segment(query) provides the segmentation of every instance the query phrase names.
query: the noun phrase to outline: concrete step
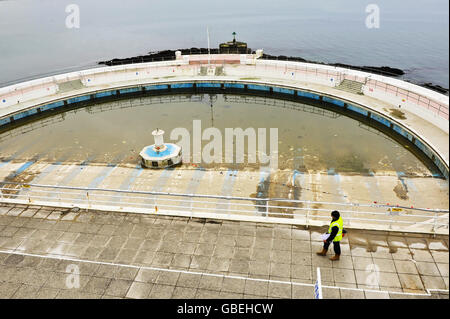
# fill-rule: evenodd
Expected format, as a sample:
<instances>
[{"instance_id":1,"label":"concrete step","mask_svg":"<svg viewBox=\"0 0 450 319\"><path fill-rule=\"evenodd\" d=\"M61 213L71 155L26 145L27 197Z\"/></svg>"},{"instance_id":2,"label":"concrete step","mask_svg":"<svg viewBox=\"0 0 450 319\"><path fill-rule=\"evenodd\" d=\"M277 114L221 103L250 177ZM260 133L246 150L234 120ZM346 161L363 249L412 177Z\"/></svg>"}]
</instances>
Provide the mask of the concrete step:
<instances>
[{"instance_id":1,"label":"concrete step","mask_svg":"<svg viewBox=\"0 0 450 319\"><path fill-rule=\"evenodd\" d=\"M344 91L356 94L363 94L362 89L363 83L346 79L344 79L336 88Z\"/></svg>"},{"instance_id":2,"label":"concrete step","mask_svg":"<svg viewBox=\"0 0 450 319\"><path fill-rule=\"evenodd\" d=\"M69 81L62 83L58 84L59 91L60 93L69 92L73 90L75 90L80 89L85 87L81 80L77 79L78 80Z\"/></svg>"}]
</instances>

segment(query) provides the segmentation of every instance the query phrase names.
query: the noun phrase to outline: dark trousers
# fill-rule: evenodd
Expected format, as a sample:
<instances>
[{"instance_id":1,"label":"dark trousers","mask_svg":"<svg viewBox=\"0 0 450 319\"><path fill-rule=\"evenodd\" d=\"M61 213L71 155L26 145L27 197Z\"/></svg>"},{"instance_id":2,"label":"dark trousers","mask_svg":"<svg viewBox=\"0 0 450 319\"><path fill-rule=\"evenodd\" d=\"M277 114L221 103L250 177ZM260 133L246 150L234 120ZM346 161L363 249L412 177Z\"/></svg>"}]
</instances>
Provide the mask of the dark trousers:
<instances>
[{"instance_id":1,"label":"dark trousers","mask_svg":"<svg viewBox=\"0 0 450 319\"><path fill-rule=\"evenodd\" d=\"M340 255L341 253L340 245L340 241L333 241L333 246L335 254ZM328 250L330 243L331 242L325 242L324 245L324 249Z\"/></svg>"}]
</instances>

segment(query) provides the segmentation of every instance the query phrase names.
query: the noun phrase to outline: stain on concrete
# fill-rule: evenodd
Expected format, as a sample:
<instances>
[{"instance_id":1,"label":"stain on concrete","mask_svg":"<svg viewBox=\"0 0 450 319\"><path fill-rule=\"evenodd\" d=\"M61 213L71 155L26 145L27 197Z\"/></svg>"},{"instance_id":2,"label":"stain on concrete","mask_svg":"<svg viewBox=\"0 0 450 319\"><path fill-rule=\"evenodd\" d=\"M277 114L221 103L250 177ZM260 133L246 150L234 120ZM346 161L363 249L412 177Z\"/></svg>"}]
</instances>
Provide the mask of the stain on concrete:
<instances>
[{"instance_id":1,"label":"stain on concrete","mask_svg":"<svg viewBox=\"0 0 450 319\"><path fill-rule=\"evenodd\" d=\"M423 287L418 287L413 279L409 276L405 276L404 276L402 281L401 279L401 285L403 289L419 290L423 290Z\"/></svg>"},{"instance_id":2,"label":"stain on concrete","mask_svg":"<svg viewBox=\"0 0 450 319\"><path fill-rule=\"evenodd\" d=\"M409 199L407 186L405 185L399 181L398 181L396 186L395 186L393 190L397 197L403 200L407 200Z\"/></svg>"},{"instance_id":3,"label":"stain on concrete","mask_svg":"<svg viewBox=\"0 0 450 319\"><path fill-rule=\"evenodd\" d=\"M205 223L210 224L222 224L222 221L212 220L213 219L209 219L205 220Z\"/></svg>"},{"instance_id":4,"label":"stain on concrete","mask_svg":"<svg viewBox=\"0 0 450 319\"><path fill-rule=\"evenodd\" d=\"M16 265L20 263L20 262L24 260L24 256L22 255L11 255L7 257L4 262L5 265Z\"/></svg>"},{"instance_id":5,"label":"stain on concrete","mask_svg":"<svg viewBox=\"0 0 450 319\"><path fill-rule=\"evenodd\" d=\"M3 181L10 182L21 184L25 184L29 183L37 176L42 172L39 171L25 171L17 175L13 175L5 177ZM2 184L3 189L1 191L4 197L7 198L14 198L14 195L16 195L22 190L22 186L21 185L11 184Z\"/></svg>"},{"instance_id":6,"label":"stain on concrete","mask_svg":"<svg viewBox=\"0 0 450 319\"><path fill-rule=\"evenodd\" d=\"M266 178L258 183L256 193L249 194L251 198L267 198L268 196L270 183L270 179ZM257 210L259 212L264 216L265 216L266 209L265 204L266 206L266 201L262 200L255 200L254 203Z\"/></svg>"},{"instance_id":7,"label":"stain on concrete","mask_svg":"<svg viewBox=\"0 0 450 319\"><path fill-rule=\"evenodd\" d=\"M301 188L299 185L292 184L292 171L285 170L287 171L278 171L270 175L270 178L265 179L258 184L256 192L251 194L250 197L255 198L275 198L296 200L300 198ZM269 201L269 206L277 206L270 209L269 217L276 217L293 218L293 208L298 207L303 207L303 204L297 203L278 201ZM264 206L266 202L261 200L261 201L256 200L254 205L261 205L257 207L259 212L265 212L266 210Z\"/></svg>"},{"instance_id":8,"label":"stain on concrete","mask_svg":"<svg viewBox=\"0 0 450 319\"><path fill-rule=\"evenodd\" d=\"M394 246L389 246L389 253L393 254L397 252L398 250L398 248Z\"/></svg>"},{"instance_id":9,"label":"stain on concrete","mask_svg":"<svg viewBox=\"0 0 450 319\"><path fill-rule=\"evenodd\" d=\"M372 244L369 240L367 243L366 250L368 252L376 252L377 250L377 246Z\"/></svg>"},{"instance_id":10,"label":"stain on concrete","mask_svg":"<svg viewBox=\"0 0 450 319\"><path fill-rule=\"evenodd\" d=\"M403 112L398 109L392 109L394 108L389 109L383 108L384 111L391 113L389 114L395 118L403 120L407 119L404 112Z\"/></svg>"},{"instance_id":11,"label":"stain on concrete","mask_svg":"<svg viewBox=\"0 0 450 319\"><path fill-rule=\"evenodd\" d=\"M279 171L271 176L271 182L269 186L269 198L286 198L295 200L299 199L300 193L300 187L292 186L292 172L286 171ZM272 217L276 217L293 218L293 208L298 207L302 207L302 203L282 202L269 202L269 205L281 207L278 209L273 207L271 210L275 215L268 214ZM275 214L279 214L284 214L281 216Z\"/></svg>"}]
</instances>

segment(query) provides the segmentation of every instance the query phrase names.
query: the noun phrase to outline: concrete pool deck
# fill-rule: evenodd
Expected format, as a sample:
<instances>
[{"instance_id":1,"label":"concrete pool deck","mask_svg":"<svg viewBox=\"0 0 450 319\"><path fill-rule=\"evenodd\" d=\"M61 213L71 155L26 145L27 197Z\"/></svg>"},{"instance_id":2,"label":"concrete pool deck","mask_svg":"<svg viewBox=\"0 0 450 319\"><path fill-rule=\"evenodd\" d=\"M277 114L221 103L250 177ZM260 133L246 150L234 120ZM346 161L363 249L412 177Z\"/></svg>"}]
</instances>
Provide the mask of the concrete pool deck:
<instances>
[{"instance_id":1,"label":"concrete pool deck","mask_svg":"<svg viewBox=\"0 0 450 319\"><path fill-rule=\"evenodd\" d=\"M112 165L69 163L62 163L58 164L38 161L29 165L19 173L16 172L28 162L10 162L0 167L0 180L21 183L114 189L119 189L139 191L155 191L172 193L218 195L239 197L250 197L257 192L261 172L257 170L237 170L234 174L232 184L224 190L224 183L230 183L226 177L231 173L226 169L217 169L205 170L200 168L184 167L171 170L155 170L143 169L127 164ZM398 175L394 172L382 172L371 175L360 175L330 174L326 172L311 172L297 175L294 187L298 187L300 191L300 198L304 200L331 202L349 202L370 203L374 201L381 203L389 203L393 205L448 209L448 202L449 185L447 181L426 176L402 177L403 184L411 186L405 189L405 194L408 198L402 199L394 190L400 182ZM280 189L278 193L274 191L272 198L278 198L283 197L283 185L287 193L292 187L292 179L295 173L290 170L283 170L272 176L273 181ZM7 175L15 177L6 179Z\"/></svg>"},{"instance_id":2,"label":"concrete pool deck","mask_svg":"<svg viewBox=\"0 0 450 319\"><path fill-rule=\"evenodd\" d=\"M353 230L343 239L341 261L333 261L315 254L322 246L320 235L326 229L313 227L309 229L298 226L208 220L94 211L70 211L37 206L1 205L0 213L0 298L207 298L263 299L272 298L312 299L317 266L321 270L324 299L405 299L414 298L425 299L448 298L449 236L431 236L427 235ZM74 266L79 270L79 288L71 288L65 283Z\"/></svg>"},{"instance_id":3,"label":"concrete pool deck","mask_svg":"<svg viewBox=\"0 0 450 319\"><path fill-rule=\"evenodd\" d=\"M351 210L349 217L376 218L385 222L373 222L369 220L362 222L352 223L353 227L373 229L396 229L404 231L422 231L429 232L433 224L419 226L398 224L398 228L392 228L385 208L375 210L362 208L358 210L352 207L342 207L338 205L367 204L377 203L409 207L449 210L449 185L446 180L424 176L400 176L395 172L383 172L371 175L351 175L323 172L309 172L301 173L290 170L280 170L269 175L265 193L259 197L276 198L286 198L319 203L310 205L310 209L320 209L324 211L314 213L327 219L330 210L338 208L346 211ZM53 185L76 187L185 194L214 195L236 197L255 198L255 200L240 201L243 206L246 202L250 211L255 210L256 194L260 192L262 171L254 170L207 169L185 166L174 169L156 170L144 169L128 164L110 164L51 163L36 161L38 162L5 162L0 168L0 181L24 184ZM205 211L212 214L218 213L214 207L239 211L244 209L232 201L225 205L222 199L213 199L208 202L188 202L192 200L185 197L171 203L169 198L154 201L138 194L132 199L128 198L134 194L111 194L118 197L101 198L101 192L89 191L89 199L93 202L100 199L108 201L120 211L134 211L128 207L142 207L142 213L154 213L154 205L159 207L160 214L163 208L170 214L181 215L175 210L183 210L199 212ZM59 196L54 189L44 189L39 193L30 193L30 189L15 185L4 184L3 200L7 202L9 189L27 199L26 195L41 196L33 199L57 203ZM78 190L61 196L62 203L77 206L86 201L86 191ZM428 216L417 220L423 222L430 220L436 215L432 212L423 212L405 209L399 219L411 220L409 214ZM440 226L432 231L448 233L448 226ZM439 221L448 224L448 213L442 213ZM293 209L299 218L306 212ZM367 211L377 213L382 215L361 214ZM164 208L164 205L179 205L176 207Z\"/></svg>"}]
</instances>

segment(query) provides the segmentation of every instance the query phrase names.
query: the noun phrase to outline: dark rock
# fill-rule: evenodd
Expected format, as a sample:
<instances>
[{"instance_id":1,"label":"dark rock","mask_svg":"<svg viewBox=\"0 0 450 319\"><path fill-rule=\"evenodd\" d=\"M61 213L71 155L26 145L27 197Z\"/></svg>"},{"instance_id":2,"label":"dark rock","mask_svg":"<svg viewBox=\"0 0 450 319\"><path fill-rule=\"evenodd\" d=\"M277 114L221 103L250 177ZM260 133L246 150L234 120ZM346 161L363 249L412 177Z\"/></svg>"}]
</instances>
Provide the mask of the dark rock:
<instances>
[{"instance_id":1,"label":"dark rock","mask_svg":"<svg viewBox=\"0 0 450 319\"><path fill-rule=\"evenodd\" d=\"M104 64L109 66L116 65L162 61L175 60L175 51L181 51L182 55L208 54L208 48L197 48L193 47L191 48L172 50L166 50L154 52L150 52L146 55L142 55L128 58L115 58L111 60L98 62L98 64ZM326 65L351 69L392 77L398 77L405 74L403 70L387 66L383 66L379 67L375 66L357 66L339 63L326 63L315 61L307 60L301 57L295 57L282 55L276 56L267 54L263 54L262 59L303 62ZM440 93L448 95L449 93L449 89L430 83L417 84ZM210 48L209 51L212 54L219 54L221 51L217 48ZM256 53L248 48L248 53Z\"/></svg>"},{"instance_id":2,"label":"dark rock","mask_svg":"<svg viewBox=\"0 0 450 319\"><path fill-rule=\"evenodd\" d=\"M293 61L310 63L326 65L351 69L363 71L381 75L392 76L396 77L405 74L403 70L386 66L379 67L373 66L357 66L339 63L326 63L315 61L309 60L299 57L291 57L293 56L288 57L283 55L277 56L270 55L264 54L261 59L270 59L288 61Z\"/></svg>"},{"instance_id":3,"label":"dark rock","mask_svg":"<svg viewBox=\"0 0 450 319\"><path fill-rule=\"evenodd\" d=\"M403 75L406 73L402 70L397 68L393 68L386 66L379 67L371 66L356 66L338 63L334 63L336 64L330 64L330 65L338 67L342 67L352 69L368 72L381 75L392 76L396 77L397 76Z\"/></svg>"},{"instance_id":4,"label":"dark rock","mask_svg":"<svg viewBox=\"0 0 450 319\"><path fill-rule=\"evenodd\" d=\"M448 88L444 88L439 85L435 85L431 83L425 83L421 84L418 84L424 87L438 92L444 94L448 95L449 94L449 90Z\"/></svg>"}]
</instances>

